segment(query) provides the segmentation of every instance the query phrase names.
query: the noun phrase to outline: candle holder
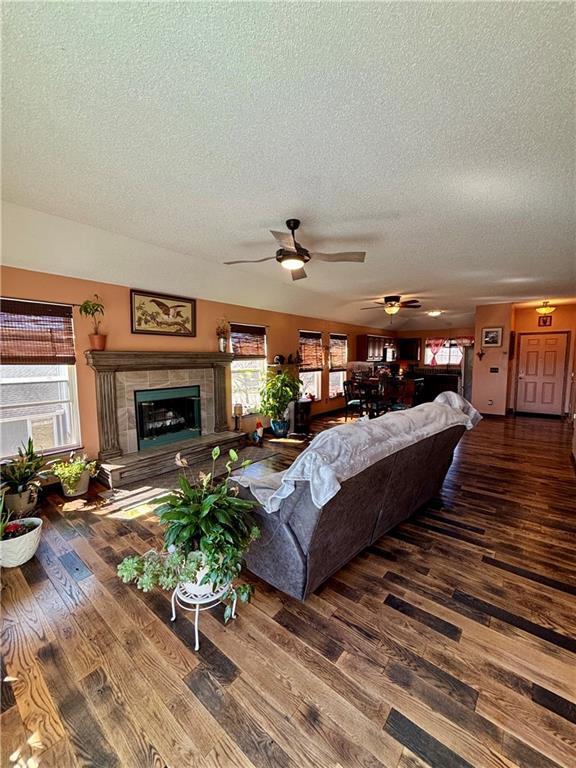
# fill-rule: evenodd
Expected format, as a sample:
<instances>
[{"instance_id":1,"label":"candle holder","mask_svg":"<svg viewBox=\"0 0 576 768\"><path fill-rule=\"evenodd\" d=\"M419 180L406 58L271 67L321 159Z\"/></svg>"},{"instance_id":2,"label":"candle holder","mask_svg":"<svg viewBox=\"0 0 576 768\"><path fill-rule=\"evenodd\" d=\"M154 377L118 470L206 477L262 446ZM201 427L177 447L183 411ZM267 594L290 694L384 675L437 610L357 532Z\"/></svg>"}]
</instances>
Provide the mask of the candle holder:
<instances>
[{"instance_id":1,"label":"candle holder","mask_svg":"<svg viewBox=\"0 0 576 768\"><path fill-rule=\"evenodd\" d=\"M242 404L238 403L233 405L234 427L234 431L239 433L240 429L239 422L243 414L243 408Z\"/></svg>"}]
</instances>

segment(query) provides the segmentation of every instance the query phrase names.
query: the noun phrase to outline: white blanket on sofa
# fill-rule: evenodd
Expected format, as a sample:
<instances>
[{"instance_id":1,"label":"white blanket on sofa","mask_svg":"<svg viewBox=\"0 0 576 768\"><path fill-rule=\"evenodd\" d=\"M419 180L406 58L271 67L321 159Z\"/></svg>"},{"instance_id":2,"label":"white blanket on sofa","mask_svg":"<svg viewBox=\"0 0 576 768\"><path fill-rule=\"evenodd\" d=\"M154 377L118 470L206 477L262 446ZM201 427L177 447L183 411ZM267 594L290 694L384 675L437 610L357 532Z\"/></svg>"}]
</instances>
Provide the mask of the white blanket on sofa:
<instances>
[{"instance_id":1,"label":"white blanket on sofa","mask_svg":"<svg viewBox=\"0 0 576 768\"><path fill-rule=\"evenodd\" d=\"M312 501L319 509L338 493L341 483L382 459L420 440L457 425L472 429L482 417L471 404L455 393L441 393L433 403L426 403L404 411L390 412L378 418L343 424L324 431L317 435L287 470L262 477L234 476L234 480L248 489L268 513L273 513L279 509L283 500L293 493L296 481L309 481Z\"/></svg>"}]
</instances>

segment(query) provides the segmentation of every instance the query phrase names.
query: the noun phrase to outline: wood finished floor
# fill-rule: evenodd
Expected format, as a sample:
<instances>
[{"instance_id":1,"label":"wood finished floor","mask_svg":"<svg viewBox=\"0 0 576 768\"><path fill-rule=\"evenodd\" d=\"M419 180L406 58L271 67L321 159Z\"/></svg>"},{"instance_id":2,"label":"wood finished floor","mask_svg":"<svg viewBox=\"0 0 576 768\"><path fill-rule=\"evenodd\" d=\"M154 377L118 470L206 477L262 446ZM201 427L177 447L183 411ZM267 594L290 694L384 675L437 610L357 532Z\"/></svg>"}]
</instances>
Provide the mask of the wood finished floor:
<instances>
[{"instance_id":1,"label":"wood finished floor","mask_svg":"<svg viewBox=\"0 0 576 768\"><path fill-rule=\"evenodd\" d=\"M258 582L254 603L242 608L238 619L224 628L219 612L201 616L201 652L193 652L193 625L182 615L171 625L167 598L158 592L146 596L118 582L115 564L128 552L143 552L156 542L157 528L153 518L126 519L125 504L103 504L102 500L66 502L52 494L45 505L45 530L38 556L22 568L3 571L2 766L207 768L247 766L434 768L490 767L571 768L576 764L576 479L569 457L570 430L559 421L520 419L484 420L477 429L465 435L440 497L414 518L390 533L327 582L303 605ZM266 460L266 465L281 468L300 447L275 443L280 454ZM314 424L317 430L330 424L327 418Z\"/></svg>"}]
</instances>

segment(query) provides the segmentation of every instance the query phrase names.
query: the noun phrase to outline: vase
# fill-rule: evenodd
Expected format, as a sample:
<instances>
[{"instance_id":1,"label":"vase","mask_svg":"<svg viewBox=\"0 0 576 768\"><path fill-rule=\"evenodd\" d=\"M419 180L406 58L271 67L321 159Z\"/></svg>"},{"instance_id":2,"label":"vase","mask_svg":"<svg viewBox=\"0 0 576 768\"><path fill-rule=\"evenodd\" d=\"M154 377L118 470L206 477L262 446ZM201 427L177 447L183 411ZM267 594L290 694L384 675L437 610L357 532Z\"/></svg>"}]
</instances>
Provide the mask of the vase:
<instances>
[{"instance_id":1,"label":"vase","mask_svg":"<svg viewBox=\"0 0 576 768\"><path fill-rule=\"evenodd\" d=\"M219 337L218 340L218 346L219 352L224 353L227 351L227 339L224 337Z\"/></svg>"},{"instance_id":2,"label":"vase","mask_svg":"<svg viewBox=\"0 0 576 768\"><path fill-rule=\"evenodd\" d=\"M24 535L11 539L0 541L0 566L10 568L22 565L33 557L38 547L41 536L42 520L39 518L31 517L18 520L19 523L34 523L36 527Z\"/></svg>"},{"instance_id":3,"label":"vase","mask_svg":"<svg viewBox=\"0 0 576 768\"><path fill-rule=\"evenodd\" d=\"M20 493L5 493L4 498L5 505L8 511L11 512L18 517L30 513L36 506L38 498L38 489L35 487L30 487Z\"/></svg>"}]
</instances>

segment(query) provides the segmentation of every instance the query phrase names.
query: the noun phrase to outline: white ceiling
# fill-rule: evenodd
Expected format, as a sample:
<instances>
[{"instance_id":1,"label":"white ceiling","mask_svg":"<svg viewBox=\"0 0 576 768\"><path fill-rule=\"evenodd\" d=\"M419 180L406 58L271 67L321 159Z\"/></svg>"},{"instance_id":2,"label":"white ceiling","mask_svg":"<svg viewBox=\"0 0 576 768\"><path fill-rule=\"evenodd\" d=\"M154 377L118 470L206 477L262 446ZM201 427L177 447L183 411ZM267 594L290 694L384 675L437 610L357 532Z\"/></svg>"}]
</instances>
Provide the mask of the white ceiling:
<instances>
[{"instance_id":1,"label":"white ceiling","mask_svg":"<svg viewBox=\"0 0 576 768\"><path fill-rule=\"evenodd\" d=\"M388 323L380 313L359 311L368 298L396 292L421 298L425 309L447 309L439 322L421 312L400 312L394 327L430 327L471 323L475 304L569 296L575 294L574 205L574 9L573 3L100 3L4 2L3 59L4 128L3 195L9 201L171 249L170 265L150 258L127 277L131 284L242 304L379 326ZM303 219L300 242L326 250L366 249L366 265L311 264L308 279L294 284L275 262L242 267L220 267L225 259L273 256L276 245L266 230L281 228L289 215ZM13 265L84 276L86 269L72 253L61 256L57 271L40 249L33 255L10 254ZM92 277L106 276L109 282L127 283L126 266L104 251Z\"/></svg>"}]
</instances>

